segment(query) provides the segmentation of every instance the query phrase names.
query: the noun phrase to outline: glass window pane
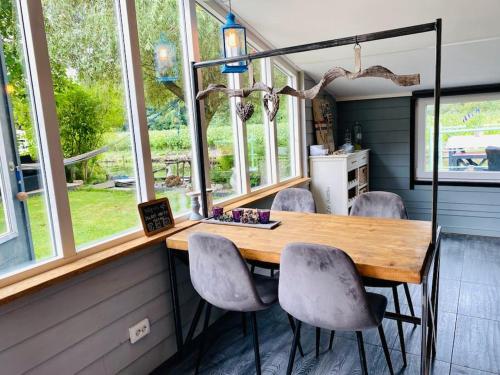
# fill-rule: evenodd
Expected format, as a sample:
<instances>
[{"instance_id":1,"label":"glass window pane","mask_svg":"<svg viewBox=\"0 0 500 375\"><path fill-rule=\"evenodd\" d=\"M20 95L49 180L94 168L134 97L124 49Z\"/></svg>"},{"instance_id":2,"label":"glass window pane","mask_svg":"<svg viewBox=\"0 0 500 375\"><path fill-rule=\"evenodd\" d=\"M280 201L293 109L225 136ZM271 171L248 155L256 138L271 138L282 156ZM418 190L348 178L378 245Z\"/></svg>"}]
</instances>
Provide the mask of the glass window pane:
<instances>
[{"instance_id":1,"label":"glass window pane","mask_svg":"<svg viewBox=\"0 0 500 375\"><path fill-rule=\"evenodd\" d=\"M76 244L80 248L130 230L139 226L136 204L136 165L133 151L131 134L126 111L115 4L114 0L95 0L72 2L61 0L42 0L45 23L63 153L66 160L67 185Z\"/></svg>"},{"instance_id":2,"label":"glass window pane","mask_svg":"<svg viewBox=\"0 0 500 375\"><path fill-rule=\"evenodd\" d=\"M234 138L234 130L230 108L230 102L227 96L222 94L213 94L204 100L205 108L205 117L208 128L207 135L210 170L209 174L215 202L241 193L241 188L236 167L236 156ZM221 23L198 4L196 10L198 26L200 50L202 60L220 58L220 31ZM222 74L219 66L202 69L203 86L207 87L210 83L216 83L228 85L228 78L226 74Z\"/></svg>"},{"instance_id":3,"label":"glass window pane","mask_svg":"<svg viewBox=\"0 0 500 375\"><path fill-rule=\"evenodd\" d=\"M37 134L36 123L32 109L31 95L28 85L21 33L19 27L19 18L14 1L3 1L0 10L0 32L3 43L3 51L7 78L6 92L8 96L10 108L4 109L13 116L7 120L13 122L17 152L20 157L21 167L23 176L22 183L24 190L28 195L28 200L22 203L15 202L14 212L17 219L23 222L22 227L18 227L19 236L27 236L23 246L26 257L18 257L19 265L26 265L26 262L36 262L56 256L52 239L52 229L49 219L49 206L46 194L44 173L40 166L40 155ZM19 190L11 184L12 192L4 192L4 201L7 194L14 194ZM12 124L2 122L1 125L4 130L9 128ZM5 270L4 264L0 264L0 269ZM0 147L7 147L7 145L1 145Z\"/></svg>"},{"instance_id":4,"label":"glass window pane","mask_svg":"<svg viewBox=\"0 0 500 375\"><path fill-rule=\"evenodd\" d=\"M268 145L267 132L265 120L265 113L262 101L263 93L257 92L252 94L242 101L246 104L252 103L254 107L254 112L252 116L245 124L247 132L247 142L248 164L250 176L250 183L252 190L270 184L268 173ZM255 82L263 81L262 72L262 60L257 60L252 63ZM243 88L251 87L252 83L250 82L249 71L241 75L240 81ZM249 53L257 52L254 48L250 47Z\"/></svg>"},{"instance_id":5,"label":"glass window pane","mask_svg":"<svg viewBox=\"0 0 500 375\"><path fill-rule=\"evenodd\" d=\"M500 95L472 95L464 97L442 98L440 117L439 170L446 172L500 172ZM434 104L426 104L425 109L425 172L432 172L434 122Z\"/></svg>"},{"instance_id":6,"label":"glass window pane","mask_svg":"<svg viewBox=\"0 0 500 375\"><path fill-rule=\"evenodd\" d=\"M156 193L157 197L168 197L175 216L190 211L190 201L186 195L187 190L191 187L193 158L191 134L186 112L185 99L186 93L184 88L182 50L179 21L178 0L136 0L136 8L143 77L145 90L146 108ZM164 66L155 65L155 52L165 62Z\"/></svg>"},{"instance_id":7,"label":"glass window pane","mask_svg":"<svg viewBox=\"0 0 500 375\"><path fill-rule=\"evenodd\" d=\"M278 159L279 177L280 181L291 177L295 174L292 163L293 141L292 135L293 127L293 117L290 111L292 107L291 102L291 97L283 95L280 99L279 109L275 119L277 125ZM275 65L273 65L273 87L280 88L286 85L291 85L291 78L284 72Z\"/></svg>"}]
</instances>

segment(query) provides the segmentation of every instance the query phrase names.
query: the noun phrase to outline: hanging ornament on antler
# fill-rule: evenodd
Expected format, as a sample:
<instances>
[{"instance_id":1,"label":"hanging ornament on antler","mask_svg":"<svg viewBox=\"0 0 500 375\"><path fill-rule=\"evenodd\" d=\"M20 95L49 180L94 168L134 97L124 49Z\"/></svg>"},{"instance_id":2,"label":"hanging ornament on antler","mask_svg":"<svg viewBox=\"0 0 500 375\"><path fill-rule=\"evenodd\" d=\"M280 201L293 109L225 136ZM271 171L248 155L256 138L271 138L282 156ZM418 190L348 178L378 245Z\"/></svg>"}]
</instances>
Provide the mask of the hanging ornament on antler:
<instances>
[{"instance_id":1,"label":"hanging ornament on antler","mask_svg":"<svg viewBox=\"0 0 500 375\"><path fill-rule=\"evenodd\" d=\"M241 101L237 102L236 105L236 113L243 123L244 122L248 121L250 119L254 112L254 105L251 103L246 103L245 105L243 98L241 98ZM253 74L253 65L251 61L249 61L248 63L248 67L249 83L251 87L255 82Z\"/></svg>"},{"instance_id":2,"label":"hanging ornament on antler","mask_svg":"<svg viewBox=\"0 0 500 375\"><path fill-rule=\"evenodd\" d=\"M277 93L271 92L272 93L268 93L264 94L263 101L264 108L268 117L269 121L273 121L274 120L279 109L279 97Z\"/></svg>"},{"instance_id":3,"label":"hanging ornament on antler","mask_svg":"<svg viewBox=\"0 0 500 375\"><path fill-rule=\"evenodd\" d=\"M254 112L254 105L251 103L244 104L243 100L236 104L236 112L238 116L241 120L242 122L246 122L249 118L250 119Z\"/></svg>"}]
</instances>

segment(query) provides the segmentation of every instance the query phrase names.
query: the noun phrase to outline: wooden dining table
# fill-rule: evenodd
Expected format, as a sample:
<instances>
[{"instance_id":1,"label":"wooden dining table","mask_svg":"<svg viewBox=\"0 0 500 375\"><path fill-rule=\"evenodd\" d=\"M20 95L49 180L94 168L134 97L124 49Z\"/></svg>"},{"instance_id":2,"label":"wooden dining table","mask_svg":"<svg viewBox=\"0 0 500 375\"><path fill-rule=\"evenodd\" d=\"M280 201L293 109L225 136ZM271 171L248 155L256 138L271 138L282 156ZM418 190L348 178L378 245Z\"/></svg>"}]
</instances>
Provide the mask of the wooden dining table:
<instances>
[{"instance_id":1,"label":"wooden dining table","mask_svg":"<svg viewBox=\"0 0 500 375\"><path fill-rule=\"evenodd\" d=\"M221 235L233 241L245 259L279 266L282 249L289 243L301 242L328 245L345 251L353 260L361 276L386 280L419 284L422 288L422 317L416 317L388 312L385 317L421 325L422 330L421 353L421 374L428 374L431 360L436 352L439 282L439 230L436 240L432 240L431 222L422 221L350 216L341 216L307 213L272 211L270 219L281 223L273 229L267 229L216 224L200 222L176 233L166 239L171 287L171 292L178 350L181 354L185 344L191 341L201 313L198 309L186 339L183 341L181 315L176 277L175 256L187 260L188 238L192 233L203 232Z\"/></svg>"}]
</instances>

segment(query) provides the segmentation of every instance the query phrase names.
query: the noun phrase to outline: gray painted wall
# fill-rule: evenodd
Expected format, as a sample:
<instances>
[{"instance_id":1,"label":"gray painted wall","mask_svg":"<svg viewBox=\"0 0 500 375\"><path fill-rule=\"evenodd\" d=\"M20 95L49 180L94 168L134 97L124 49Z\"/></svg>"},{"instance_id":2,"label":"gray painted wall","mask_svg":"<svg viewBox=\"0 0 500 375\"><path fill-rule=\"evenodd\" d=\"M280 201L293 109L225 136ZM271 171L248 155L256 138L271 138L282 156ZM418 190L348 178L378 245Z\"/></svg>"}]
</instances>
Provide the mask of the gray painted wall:
<instances>
[{"instance_id":1,"label":"gray painted wall","mask_svg":"<svg viewBox=\"0 0 500 375\"><path fill-rule=\"evenodd\" d=\"M396 98L338 102L338 109L340 132L343 138L344 129L351 126L358 120L362 125L363 131L364 147L371 149L370 158L370 176L371 190L380 190L391 191L403 197L411 219L430 220L431 210L431 186L415 186L414 190L409 190L410 162L410 97ZM500 188L458 187L442 186L439 190L439 200L438 221L446 232L500 236Z\"/></svg>"},{"instance_id":2,"label":"gray painted wall","mask_svg":"<svg viewBox=\"0 0 500 375\"><path fill-rule=\"evenodd\" d=\"M174 353L176 348L170 299L166 254L162 246L157 245L88 272L2 307L0 311L0 361L2 374L70 374L81 373L97 375L122 373L127 374L147 374ZM189 323L198 299L191 286L186 267L180 264L179 269L180 298L185 324ZM146 317L150 319L151 333L142 340L133 345L129 343L128 328Z\"/></svg>"}]
</instances>

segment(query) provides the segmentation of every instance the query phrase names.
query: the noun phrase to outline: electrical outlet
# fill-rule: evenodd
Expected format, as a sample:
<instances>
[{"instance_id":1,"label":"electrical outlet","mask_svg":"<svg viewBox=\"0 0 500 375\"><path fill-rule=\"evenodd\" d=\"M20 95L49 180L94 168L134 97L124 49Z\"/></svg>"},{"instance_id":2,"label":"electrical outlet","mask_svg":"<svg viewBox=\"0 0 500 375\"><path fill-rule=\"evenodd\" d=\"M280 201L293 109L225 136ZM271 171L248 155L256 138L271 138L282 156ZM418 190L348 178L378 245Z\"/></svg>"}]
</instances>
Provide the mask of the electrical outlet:
<instances>
[{"instance_id":1,"label":"electrical outlet","mask_svg":"<svg viewBox=\"0 0 500 375\"><path fill-rule=\"evenodd\" d=\"M150 324L148 319L146 318L133 326L129 328L129 335L131 344L133 344L141 339L150 333Z\"/></svg>"}]
</instances>

